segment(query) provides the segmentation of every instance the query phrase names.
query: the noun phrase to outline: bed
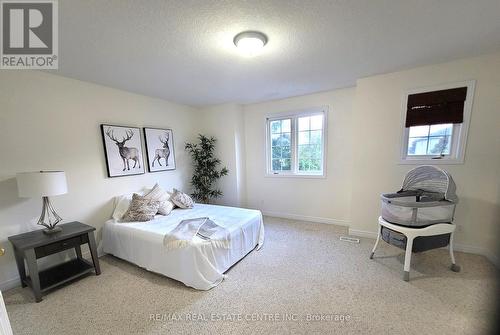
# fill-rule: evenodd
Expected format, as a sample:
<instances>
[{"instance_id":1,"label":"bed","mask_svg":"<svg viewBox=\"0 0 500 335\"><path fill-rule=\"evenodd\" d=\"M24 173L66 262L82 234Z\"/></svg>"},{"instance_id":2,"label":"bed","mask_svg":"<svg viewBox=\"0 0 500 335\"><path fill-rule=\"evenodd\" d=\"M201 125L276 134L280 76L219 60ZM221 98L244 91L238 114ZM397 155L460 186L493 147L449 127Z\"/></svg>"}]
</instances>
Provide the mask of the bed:
<instances>
[{"instance_id":1,"label":"bed","mask_svg":"<svg viewBox=\"0 0 500 335\"><path fill-rule=\"evenodd\" d=\"M264 229L261 211L238 208L212 205L197 204L191 209L176 209L168 216L157 215L154 220L147 222L119 222L113 218L105 223L103 230L102 251L135 264L150 271L158 273L179 281L190 287L201 290L208 290L222 282L228 269L255 248L260 249L264 241ZM228 249L213 247L210 242L196 237L184 248L167 250L163 243L165 235L171 231L183 220L207 216L219 225L227 229L230 235L231 247Z\"/></svg>"}]
</instances>

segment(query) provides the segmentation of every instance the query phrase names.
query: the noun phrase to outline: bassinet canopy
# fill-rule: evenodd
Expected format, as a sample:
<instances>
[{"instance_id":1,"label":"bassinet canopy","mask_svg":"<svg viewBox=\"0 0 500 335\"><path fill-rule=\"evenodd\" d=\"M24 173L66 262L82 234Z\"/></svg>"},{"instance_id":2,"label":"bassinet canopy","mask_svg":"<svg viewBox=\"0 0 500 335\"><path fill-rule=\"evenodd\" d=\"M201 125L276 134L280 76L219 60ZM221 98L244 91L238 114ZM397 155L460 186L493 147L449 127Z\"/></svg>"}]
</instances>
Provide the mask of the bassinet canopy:
<instances>
[{"instance_id":1,"label":"bassinet canopy","mask_svg":"<svg viewBox=\"0 0 500 335\"><path fill-rule=\"evenodd\" d=\"M455 203L458 202L458 198L456 194L456 186L451 175L447 172L437 167L428 165L422 165L424 166L419 166L409 171L405 177L402 188L399 192L412 191L422 191L432 193L436 193L437 196L441 195L444 199Z\"/></svg>"}]
</instances>

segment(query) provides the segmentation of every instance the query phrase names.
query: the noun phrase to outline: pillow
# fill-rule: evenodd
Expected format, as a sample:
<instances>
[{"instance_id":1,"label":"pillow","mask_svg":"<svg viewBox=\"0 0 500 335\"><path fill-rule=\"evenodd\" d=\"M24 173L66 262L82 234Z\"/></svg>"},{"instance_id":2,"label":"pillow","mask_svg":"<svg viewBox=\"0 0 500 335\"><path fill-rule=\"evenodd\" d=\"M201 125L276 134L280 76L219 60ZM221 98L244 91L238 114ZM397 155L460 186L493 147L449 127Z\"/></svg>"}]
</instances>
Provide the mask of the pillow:
<instances>
[{"instance_id":1,"label":"pillow","mask_svg":"<svg viewBox=\"0 0 500 335\"><path fill-rule=\"evenodd\" d=\"M165 215L169 215L172 210L173 210L174 206L174 205L170 200L171 194L168 192L164 190L156 183L154 187L148 192L144 195L144 198L147 199L158 201L160 202L160 206L158 210L158 214Z\"/></svg>"},{"instance_id":2,"label":"pillow","mask_svg":"<svg viewBox=\"0 0 500 335\"><path fill-rule=\"evenodd\" d=\"M174 188L170 199L173 203L179 207L184 209L193 207L194 203L191 197L188 195Z\"/></svg>"},{"instance_id":3,"label":"pillow","mask_svg":"<svg viewBox=\"0 0 500 335\"><path fill-rule=\"evenodd\" d=\"M112 218L118 221L122 219L123 216L129 207L132 199L132 194L125 194L127 195L116 196L114 199L114 210L112 216Z\"/></svg>"},{"instance_id":4,"label":"pillow","mask_svg":"<svg viewBox=\"0 0 500 335\"><path fill-rule=\"evenodd\" d=\"M117 196L114 197L114 204L113 202L114 208L112 218L118 221L122 219L123 216L129 207L132 200L133 193L128 193L130 194L125 194ZM142 195L145 194L145 191L151 191L148 189L144 189L143 191L139 192L137 192L138 195Z\"/></svg>"},{"instance_id":5,"label":"pillow","mask_svg":"<svg viewBox=\"0 0 500 335\"><path fill-rule=\"evenodd\" d=\"M157 201L149 199L145 199L144 197L134 193L131 200L130 206L126 212L123 216L121 221L127 222L140 221L149 221L153 219L159 208L161 203Z\"/></svg>"}]
</instances>

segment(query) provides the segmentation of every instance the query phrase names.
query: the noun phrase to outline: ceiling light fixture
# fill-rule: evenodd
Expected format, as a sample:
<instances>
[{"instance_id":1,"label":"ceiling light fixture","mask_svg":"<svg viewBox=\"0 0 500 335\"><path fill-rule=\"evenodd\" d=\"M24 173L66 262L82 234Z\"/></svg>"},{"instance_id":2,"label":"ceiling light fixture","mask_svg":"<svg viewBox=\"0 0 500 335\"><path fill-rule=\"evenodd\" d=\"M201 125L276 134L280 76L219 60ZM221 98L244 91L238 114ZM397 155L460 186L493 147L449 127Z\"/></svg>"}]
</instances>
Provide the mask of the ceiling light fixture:
<instances>
[{"instance_id":1,"label":"ceiling light fixture","mask_svg":"<svg viewBox=\"0 0 500 335\"><path fill-rule=\"evenodd\" d=\"M245 54L251 56L255 55L259 51L265 46L268 40L266 35L260 32L256 31L245 31L236 35L233 40L235 46Z\"/></svg>"}]
</instances>

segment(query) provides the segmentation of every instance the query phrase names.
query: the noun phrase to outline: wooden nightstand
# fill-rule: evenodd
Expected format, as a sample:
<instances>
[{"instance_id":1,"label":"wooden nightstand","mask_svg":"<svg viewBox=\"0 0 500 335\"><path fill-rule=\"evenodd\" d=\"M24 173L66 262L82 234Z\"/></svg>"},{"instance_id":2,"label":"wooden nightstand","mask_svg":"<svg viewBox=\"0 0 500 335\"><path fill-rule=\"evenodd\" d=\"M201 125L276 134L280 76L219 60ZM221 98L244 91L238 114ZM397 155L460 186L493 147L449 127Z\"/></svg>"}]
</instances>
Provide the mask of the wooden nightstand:
<instances>
[{"instance_id":1,"label":"wooden nightstand","mask_svg":"<svg viewBox=\"0 0 500 335\"><path fill-rule=\"evenodd\" d=\"M100 275L100 269L94 233L95 228L91 226L78 222L65 223L57 226L62 228L61 232L50 235L45 234L40 230L33 231L13 236L8 238L14 248L15 257L21 281L23 287L30 286L34 293L36 302L42 301L42 296L45 292L69 281L84 275L94 270L96 275ZM76 254L76 258L39 272L37 264L37 259L69 249L75 249ZM88 243L92 258L93 264L83 258L80 245ZM25 258L28 267L29 275L27 277L24 261Z\"/></svg>"}]
</instances>

